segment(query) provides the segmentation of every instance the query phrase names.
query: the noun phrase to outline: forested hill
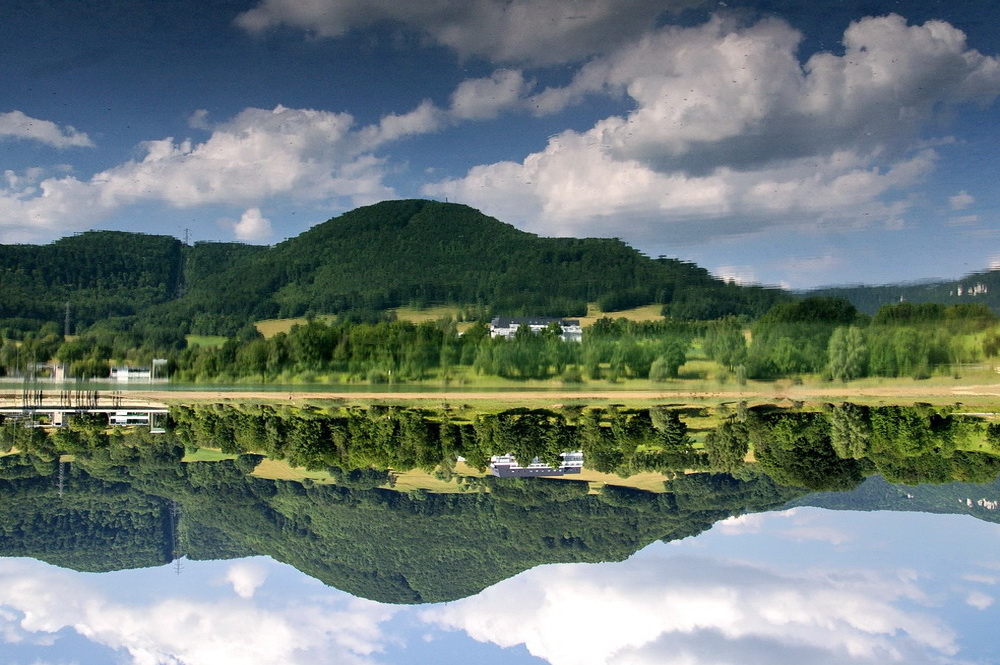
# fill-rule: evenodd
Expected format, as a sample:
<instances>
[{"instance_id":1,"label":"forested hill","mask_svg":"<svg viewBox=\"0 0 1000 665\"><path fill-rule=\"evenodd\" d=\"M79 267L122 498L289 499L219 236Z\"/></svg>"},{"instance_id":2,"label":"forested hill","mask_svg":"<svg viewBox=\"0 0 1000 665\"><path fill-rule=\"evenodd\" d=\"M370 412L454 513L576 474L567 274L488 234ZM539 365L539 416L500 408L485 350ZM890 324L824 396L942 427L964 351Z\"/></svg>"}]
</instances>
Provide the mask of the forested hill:
<instances>
[{"instance_id":1,"label":"forested hill","mask_svg":"<svg viewBox=\"0 0 1000 665\"><path fill-rule=\"evenodd\" d=\"M187 313L221 330L238 320L363 311L371 312L404 305L460 304L481 306L493 313L566 316L584 314L587 302L598 302L606 312L649 303L670 303L673 313L686 318L713 318L730 313L760 314L787 295L780 292L725 284L695 265L671 259L650 259L617 239L543 238L517 229L464 205L422 200L400 200L365 206L323 223L265 252L234 262L228 270L191 287L187 296L171 308L177 314ZM204 319L207 311L221 316L214 324Z\"/></svg>"},{"instance_id":2,"label":"forested hill","mask_svg":"<svg viewBox=\"0 0 1000 665\"><path fill-rule=\"evenodd\" d=\"M846 298L861 312L872 315L882 306L901 302L942 304L946 305L975 303L987 306L996 313L1000 313L1000 269L982 272L972 273L958 280L911 283L871 286L862 285L824 288L811 291L806 295L813 296L825 296Z\"/></svg>"},{"instance_id":3,"label":"forested hill","mask_svg":"<svg viewBox=\"0 0 1000 665\"><path fill-rule=\"evenodd\" d=\"M401 200L362 207L318 225L300 235L269 248L229 243L199 243L190 248L172 237L112 232L89 232L45 246L0 246L0 287L4 295L0 311L0 325L20 326L16 319L62 324L67 301L76 325L88 325L103 317L138 315L144 322L191 332L229 334L255 319L364 311L369 313L403 305L454 304L476 306L484 313L570 316L584 313L588 302L598 302L606 312L649 303L668 304L670 313L683 318L715 318L727 314L759 315L789 295L779 291L724 283L693 264L666 258L651 259L617 239L543 238L520 230L463 205L421 200Z\"/></svg>"}]
</instances>

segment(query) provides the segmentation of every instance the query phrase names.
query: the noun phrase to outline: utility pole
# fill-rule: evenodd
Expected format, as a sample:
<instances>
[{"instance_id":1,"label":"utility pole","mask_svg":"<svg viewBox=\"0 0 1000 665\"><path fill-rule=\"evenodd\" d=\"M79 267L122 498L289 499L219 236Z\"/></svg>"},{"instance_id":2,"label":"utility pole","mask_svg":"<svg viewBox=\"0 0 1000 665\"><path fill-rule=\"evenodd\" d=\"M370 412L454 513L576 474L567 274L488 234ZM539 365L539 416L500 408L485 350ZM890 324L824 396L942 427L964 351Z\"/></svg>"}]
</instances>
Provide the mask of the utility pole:
<instances>
[{"instance_id":1,"label":"utility pole","mask_svg":"<svg viewBox=\"0 0 1000 665\"><path fill-rule=\"evenodd\" d=\"M67 300L65 306L64 329L64 339L70 335L70 301Z\"/></svg>"}]
</instances>

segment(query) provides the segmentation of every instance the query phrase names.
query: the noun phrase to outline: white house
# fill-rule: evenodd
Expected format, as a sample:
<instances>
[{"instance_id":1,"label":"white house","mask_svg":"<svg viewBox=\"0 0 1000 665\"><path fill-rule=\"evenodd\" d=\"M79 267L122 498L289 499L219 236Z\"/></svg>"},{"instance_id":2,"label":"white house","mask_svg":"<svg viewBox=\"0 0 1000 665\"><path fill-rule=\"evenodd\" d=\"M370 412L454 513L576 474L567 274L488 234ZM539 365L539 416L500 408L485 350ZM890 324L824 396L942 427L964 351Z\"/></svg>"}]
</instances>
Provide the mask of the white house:
<instances>
[{"instance_id":1,"label":"white house","mask_svg":"<svg viewBox=\"0 0 1000 665\"><path fill-rule=\"evenodd\" d=\"M144 380L149 381L152 377L152 372L150 368L142 368L126 367L112 367L110 373L110 379L125 382L136 380Z\"/></svg>"},{"instance_id":2,"label":"white house","mask_svg":"<svg viewBox=\"0 0 1000 665\"><path fill-rule=\"evenodd\" d=\"M582 341L582 327L579 320L547 317L515 318L497 317L491 321L491 337L497 337L512 338L521 325L526 325L532 332L537 333L545 329L552 323L557 323L562 330L562 340L567 341L573 341L578 342Z\"/></svg>"},{"instance_id":3,"label":"white house","mask_svg":"<svg viewBox=\"0 0 1000 665\"><path fill-rule=\"evenodd\" d=\"M494 476L503 477L559 476L569 474L577 474L581 472L583 467L583 451L578 451L560 453L563 461L558 468L552 467L535 458L526 466L519 465L516 459L510 454L491 457L490 464L491 471Z\"/></svg>"}]
</instances>

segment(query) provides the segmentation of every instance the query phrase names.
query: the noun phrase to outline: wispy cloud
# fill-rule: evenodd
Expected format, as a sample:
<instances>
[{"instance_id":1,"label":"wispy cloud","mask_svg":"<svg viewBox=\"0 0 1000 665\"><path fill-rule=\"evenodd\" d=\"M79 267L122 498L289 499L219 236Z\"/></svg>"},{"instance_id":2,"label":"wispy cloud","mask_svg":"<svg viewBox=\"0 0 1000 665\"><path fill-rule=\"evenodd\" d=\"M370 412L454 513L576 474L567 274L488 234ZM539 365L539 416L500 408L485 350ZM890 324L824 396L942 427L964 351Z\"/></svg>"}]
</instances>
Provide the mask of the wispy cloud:
<instances>
[{"instance_id":1,"label":"wispy cloud","mask_svg":"<svg viewBox=\"0 0 1000 665\"><path fill-rule=\"evenodd\" d=\"M32 140L56 148L85 147L95 147L93 143L86 133L81 132L70 126L61 126L51 121L33 118L20 111L15 110L7 113L0 113L0 140L9 139Z\"/></svg>"},{"instance_id":2,"label":"wispy cloud","mask_svg":"<svg viewBox=\"0 0 1000 665\"><path fill-rule=\"evenodd\" d=\"M968 194L965 190L962 190L954 196L949 197L949 202L952 210L959 211L966 209L975 202L975 198Z\"/></svg>"},{"instance_id":3,"label":"wispy cloud","mask_svg":"<svg viewBox=\"0 0 1000 665\"><path fill-rule=\"evenodd\" d=\"M526 0L423 0L419 2L396 2L392 0L263 0L253 8L239 15L236 24L251 33L260 34L279 26L288 26L322 37L340 37L348 32L386 21L397 23L457 52L461 57L482 56L495 61L544 65L573 61L606 51L654 26L657 18L665 14L710 4L702 0Z\"/></svg>"}]
</instances>

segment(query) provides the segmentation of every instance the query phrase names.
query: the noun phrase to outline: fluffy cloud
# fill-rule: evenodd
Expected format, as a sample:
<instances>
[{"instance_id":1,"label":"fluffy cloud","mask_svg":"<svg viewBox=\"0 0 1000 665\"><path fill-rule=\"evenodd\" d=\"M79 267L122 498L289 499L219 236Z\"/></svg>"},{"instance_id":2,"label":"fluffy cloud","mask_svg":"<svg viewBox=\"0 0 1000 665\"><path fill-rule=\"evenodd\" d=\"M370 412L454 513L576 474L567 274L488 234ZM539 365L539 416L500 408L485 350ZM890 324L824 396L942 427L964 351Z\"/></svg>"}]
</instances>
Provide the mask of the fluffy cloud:
<instances>
[{"instance_id":1,"label":"fluffy cloud","mask_svg":"<svg viewBox=\"0 0 1000 665\"><path fill-rule=\"evenodd\" d=\"M451 98L451 115L457 119L487 119L497 117L501 112L518 107L522 102L531 85L524 78L520 71L502 69L496 71L488 78L466 80L457 87Z\"/></svg>"},{"instance_id":2,"label":"fluffy cloud","mask_svg":"<svg viewBox=\"0 0 1000 665\"><path fill-rule=\"evenodd\" d=\"M493 587L478 596L425 611L423 617L444 627L465 631L475 639L505 647L523 643L531 653L555 665L679 665L700 662L752 665L810 662L823 664L935 662L956 652L953 633L935 619L921 613L902 609L912 601L922 602L925 596L908 574L829 571L793 573L707 559L661 555L630 560L616 566L545 566Z\"/></svg>"},{"instance_id":3,"label":"fluffy cloud","mask_svg":"<svg viewBox=\"0 0 1000 665\"><path fill-rule=\"evenodd\" d=\"M624 235L644 243L669 227L672 234L705 235L751 231L774 224L841 223L847 219L899 226L908 204L906 192L933 170L936 156L931 149L913 150L920 131L941 107L967 103L990 104L1000 91L1000 61L966 48L964 33L938 20L914 27L895 15L858 21L845 30L843 54L817 53L802 64L795 54L802 35L779 20L764 20L748 27L717 17L695 28L666 27L583 67L568 86L543 90L527 101L541 113L554 113L593 94L626 94L637 107L627 115L604 118L586 132L567 131L550 138L546 147L518 162L506 162L474 167L465 177L428 185L424 193L464 201L525 225L536 219L533 231L576 235L604 229L612 216L632 225ZM670 223L698 221L683 228Z\"/></svg>"},{"instance_id":4,"label":"fluffy cloud","mask_svg":"<svg viewBox=\"0 0 1000 665\"><path fill-rule=\"evenodd\" d=\"M968 194L965 190L962 190L957 194L948 198L952 210L959 211L966 209L975 202L975 198Z\"/></svg>"},{"instance_id":5,"label":"fluffy cloud","mask_svg":"<svg viewBox=\"0 0 1000 665\"><path fill-rule=\"evenodd\" d=\"M372 656L381 651L381 625L392 617L395 609L342 596L334 600L298 599L276 609L264 609L249 601L249 594L232 601L196 600L173 596L148 606L129 605L108 597L85 584L73 574L27 560L5 560L0 563L0 624L15 630L23 638L52 635L68 627L93 642L128 653L134 665L154 665L180 663L185 665L256 664L265 665L334 662L358 665L372 662ZM245 581L248 573L245 569L234 576Z\"/></svg>"},{"instance_id":6,"label":"fluffy cloud","mask_svg":"<svg viewBox=\"0 0 1000 665\"><path fill-rule=\"evenodd\" d=\"M238 240L246 242L262 242L270 238L272 234L272 230L270 221L262 216L260 209L255 207L246 210L238 221L233 224L234 234Z\"/></svg>"},{"instance_id":7,"label":"fluffy cloud","mask_svg":"<svg viewBox=\"0 0 1000 665\"><path fill-rule=\"evenodd\" d=\"M351 30L367 27L383 21L399 23L455 51L462 56L484 56L496 61L549 64L572 61L605 51L653 27L657 18L663 14L706 4L703 0L551 0L424 0L420 2L398 2L394 0L262 0L258 5L237 17L237 25L255 34L282 25L304 30L322 37L338 37Z\"/></svg>"},{"instance_id":8,"label":"fluffy cloud","mask_svg":"<svg viewBox=\"0 0 1000 665\"><path fill-rule=\"evenodd\" d=\"M985 610L994 604L995 600L993 597L980 591L972 591L968 593L965 603L979 610Z\"/></svg>"},{"instance_id":9,"label":"fluffy cloud","mask_svg":"<svg viewBox=\"0 0 1000 665\"><path fill-rule=\"evenodd\" d=\"M330 201L343 197L358 205L393 196L392 190L383 184L384 162L373 153L378 147L409 132L422 131L419 120L402 116L387 117L379 126L356 128L349 114L279 106L270 110L251 108L214 127L210 136L202 142L168 138L145 142L140 148L143 155L83 180L73 175L42 177L37 169L25 174L6 173L6 185L0 188L0 237L8 242L19 234L84 228L127 205L157 201L180 209L215 204L254 206L270 197L289 196L300 202ZM264 233L266 220L249 215L233 228L247 237ZM410 115L417 117L424 111L419 109Z\"/></svg>"},{"instance_id":10,"label":"fluffy cloud","mask_svg":"<svg viewBox=\"0 0 1000 665\"><path fill-rule=\"evenodd\" d=\"M257 589L264 583L267 577L267 568L253 561L242 561L229 566L226 575L226 581L231 584L235 593L242 598L252 598Z\"/></svg>"},{"instance_id":11,"label":"fluffy cloud","mask_svg":"<svg viewBox=\"0 0 1000 665\"><path fill-rule=\"evenodd\" d=\"M22 139L36 141L55 148L84 147L94 147L93 143L87 134L78 131L70 126L61 127L55 123L30 117L19 110L6 113L0 113L0 139Z\"/></svg>"}]
</instances>

